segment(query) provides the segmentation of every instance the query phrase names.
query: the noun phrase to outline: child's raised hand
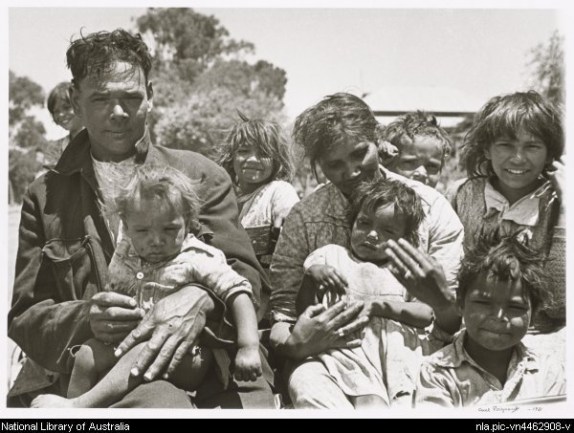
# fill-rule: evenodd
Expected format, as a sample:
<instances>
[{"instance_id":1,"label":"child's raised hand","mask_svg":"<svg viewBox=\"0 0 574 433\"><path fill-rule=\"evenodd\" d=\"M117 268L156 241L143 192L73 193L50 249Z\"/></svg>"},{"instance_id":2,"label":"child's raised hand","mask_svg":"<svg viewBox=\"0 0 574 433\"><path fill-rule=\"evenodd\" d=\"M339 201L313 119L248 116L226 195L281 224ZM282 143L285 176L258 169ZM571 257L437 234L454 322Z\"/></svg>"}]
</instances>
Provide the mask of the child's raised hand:
<instances>
[{"instance_id":1,"label":"child's raised hand","mask_svg":"<svg viewBox=\"0 0 574 433\"><path fill-rule=\"evenodd\" d=\"M346 293L345 290L348 284L344 276L335 268L331 266L318 264L316 265L312 265L306 272L315 282L317 286L317 296L321 302L326 293L331 295L329 305L333 304L338 300Z\"/></svg>"},{"instance_id":2,"label":"child's raised hand","mask_svg":"<svg viewBox=\"0 0 574 433\"><path fill-rule=\"evenodd\" d=\"M246 347L240 347L235 358L234 376L237 381L254 381L262 375L262 369L258 346L250 346Z\"/></svg>"},{"instance_id":3,"label":"child's raised hand","mask_svg":"<svg viewBox=\"0 0 574 433\"><path fill-rule=\"evenodd\" d=\"M565 162L566 157L563 155L560 159L552 163L552 170L547 174L558 196L558 198L562 199L565 186Z\"/></svg>"}]
</instances>

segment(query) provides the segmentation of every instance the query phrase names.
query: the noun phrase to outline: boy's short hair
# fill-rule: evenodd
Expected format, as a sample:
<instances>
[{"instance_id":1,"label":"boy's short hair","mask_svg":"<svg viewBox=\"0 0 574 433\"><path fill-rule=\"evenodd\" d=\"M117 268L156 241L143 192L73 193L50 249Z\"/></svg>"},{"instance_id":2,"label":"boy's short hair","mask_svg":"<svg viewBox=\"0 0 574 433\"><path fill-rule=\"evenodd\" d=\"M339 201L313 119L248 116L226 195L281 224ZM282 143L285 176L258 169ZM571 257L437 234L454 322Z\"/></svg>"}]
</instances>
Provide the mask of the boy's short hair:
<instances>
[{"instance_id":1,"label":"boy's short hair","mask_svg":"<svg viewBox=\"0 0 574 433\"><path fill-rule=\"evenodd\" d=\"M544 262L543 255L527 246L525 242L518 233L508 236L501 237L496 233L488 235L482 235L474 248L465 253L458 275L458 282L457 297L462 306L469 287L476 281L478 276L483 273L494 276L501 281L521 281L523 288L530 298L532 309L534 313L548 295L547 285L548 279L543 267Z\"/></svg>"},{"instance_id":2,"label":"boy's short hair","mask_svg":"<svg viewBox=\"0 0 574 433\"><path fill-rule=\"evenodd\" d=\"M393 204L395 211L395 215L399 215L405 220L405 232L404 239L408 241L417 248L420 243L418 231L420 225L425 216L421 200L417 193L403 182L387 179L381 179L362 183L354 192L349 216L352 223L363 207L368 211L373 211L386 205Z\"/></svg>"},{"instance_id":3,"label":"boy's short hair","mask_svg":"<svg viewBox=\"0 0 574 433\"><path fill-rule=\"evenodd\" d=\"M47 107L53 118L54 116L54 112L56 104L59 100L63 100L70 103L69 92L70 86L71 88L71 83L66 81L67 82L61 82L56 85L50 92L47 99Z\"/></svg>"},{"instance_id":4,"label":"boy's short hair","mask_svg":"<svg viewBox=\"0 0 574 433\"><path fill-rule=\"evenodd\" d=\"M439 124L434 115L418 109L417 111L404 114L385 126L378 128L377 133L379 140L390 142L398 149L400 153L406 139L412 142L416 136L423 136L432 137L440 141L442 153L441 158L442 165L450 154L452 147L452 142L448 134Z\"/></svg>"},{"instance_id":5,"label":"boy's short hair","mask_svg":"<svg viewBox=\"0 0 574 433\"><path fill-rule=\"evenodd\" d=\"M116 213L124 223L129 212L134 209L139 209L142 201L156 199L161 202L160 206L167 206L179 215L184 218L188 231L194 234L198 233L200 228L199 215L200 205L198 197L195 191L195 183L188 177L176 169L169 166L148 165L144 164L136 168L133 177L125 188L121 189L114 198L114 202L110 211Z\"/></svg>"},{"instance_id":6,"label":"boy's short hair","mask_svg":"<svg viewBox=\"0 0 574 433\"><path fill-rule=\"evenodd\" d=\"M252 145L259 150L262 156L272 158L273 170L270 181L275 179L290 181L294 174L295 170L293 162L293 157L290 144L284 131L280 124L276 121L260 119L251 119L241 112L237 111L240 121L234 125L228 133L219 159L219 163L229 174L232 180L235 181L236 175L233 165L234 157L240 146L246 144Z\"/></svg>"}]
</instances>

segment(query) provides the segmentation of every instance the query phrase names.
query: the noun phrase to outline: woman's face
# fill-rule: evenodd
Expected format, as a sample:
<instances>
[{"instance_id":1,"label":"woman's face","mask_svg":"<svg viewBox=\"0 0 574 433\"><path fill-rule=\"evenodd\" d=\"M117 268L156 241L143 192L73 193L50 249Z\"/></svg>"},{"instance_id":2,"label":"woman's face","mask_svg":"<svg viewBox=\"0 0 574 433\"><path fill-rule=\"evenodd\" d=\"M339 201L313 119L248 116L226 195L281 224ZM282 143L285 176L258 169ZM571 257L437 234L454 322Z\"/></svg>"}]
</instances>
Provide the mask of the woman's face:
<instances>
[{"instance_id":1,"label":"woman's face","mask_svg":"<svg viewBox=\"0 0 574 433\"><path fill-rule=\"evenodd\" d=\"M350 195L359 183L371 180L378 174L379 160L376 144L367 141L357 142L348 140L334 145L325 152L317 161L327 179L346 195Z\"/></svg>"},{"instance_id":2,"label":"woman's face","mask_svg":"<svg viewBox=\"0 0 574 433\"><path fill-rule=\"evenodd\" d=\"M495 140L486 151L486 158L491 161L492 167L498 181L497 185L499 190L507 199L514 201L531 192L539 186L539 177L549 159L547 148L544 141L522 129L516 134L516 138L500 137Z\"/></svg>"},{"instance_id":3,"label":"woman's face","mask_svg":"<svg viewBox=\"0 0 574 433\"><path fill-rule=\"evenodd\" d=\"M233 168L237 176L239 186L243 192L248 193L255 190L261 185L270 182L273 174L273 163L272 158L263 156L259 152L254 145L246 144L242 144L235 152L233 159Z\"/></svg>"}]
</instances>

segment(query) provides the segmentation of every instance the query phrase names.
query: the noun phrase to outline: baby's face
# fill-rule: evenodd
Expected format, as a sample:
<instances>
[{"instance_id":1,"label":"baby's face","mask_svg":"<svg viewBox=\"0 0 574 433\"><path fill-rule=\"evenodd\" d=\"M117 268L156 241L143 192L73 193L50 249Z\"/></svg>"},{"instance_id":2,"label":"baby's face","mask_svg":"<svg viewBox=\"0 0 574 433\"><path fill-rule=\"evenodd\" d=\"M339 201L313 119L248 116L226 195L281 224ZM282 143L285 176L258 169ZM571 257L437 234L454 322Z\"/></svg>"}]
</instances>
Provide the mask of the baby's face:
<instances>
[{"instance_id":1,"label":"baby's face","mask_svg":"<svg viewBox=\"0 0 574 433\"><path fill-rule=\"evenodd\" d=\"M142 200L141 205L138 209L130 209L126 216L126 230L138 255L143 259L152 263L160 262L168 259L178 254L186 235L186 226L184 218L174 212L173 208L155 200Z\"/></svg>"},{"instance_id":2,"label":"baby's face","mask_svg":"<svg viewBox=\"0 0 574 433\"><path fill-rule=\"evenodd\" d=\"M523 289L520 280L516 281L512 280L504 281L492 276L481 275L471 286L466 294L464 301L463 314L468 336L481 347L493 351L500 351L508 349L519 343L526 333L532 313L530 299Z\"/></svg>"},{"instance_id":3,"label":"baby's face","mask_svg":"<svg viewBox=\"0 0 574 433\"><path fill-rule=\"evenodd\" d=\"M438 182L442 167L443 150L441 141L434 137L430 136L416 136L411 140L406 140L401 147L399 155L390 163L389 168L393 171L403 176L420 182L434 188Z\"/></svg>"},{"instance_id":4,"label":"baby's face","mask_svg":"<svg viewBox=\"0 0 574 433\"><path fill-rule=\"evenodd\" d=\"M394 204L388 204L379 207L374 210L365 211L365 206L362 207L354 222L351 235L351 248L354 254L361 260L376 263L385 261L389 258L385 252L387 241L391 239L397 240L405 235L405 222L403 218L398 218L395 214Z\"/></svg>"}]
</instances>

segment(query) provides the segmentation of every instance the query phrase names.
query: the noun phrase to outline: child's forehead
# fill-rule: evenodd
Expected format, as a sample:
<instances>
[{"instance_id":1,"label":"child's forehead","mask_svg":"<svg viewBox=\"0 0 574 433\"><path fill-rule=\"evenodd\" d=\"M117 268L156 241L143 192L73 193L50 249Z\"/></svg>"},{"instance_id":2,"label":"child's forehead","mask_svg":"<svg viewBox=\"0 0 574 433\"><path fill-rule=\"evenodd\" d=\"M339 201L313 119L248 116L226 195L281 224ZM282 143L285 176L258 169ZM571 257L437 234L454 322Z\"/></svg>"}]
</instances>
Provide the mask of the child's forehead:
<instances>
[{"instance_id":1,"label":"child's forehead","mask_svg":"<svg viewBox=\"0 0 574 433\"><path fill-rule=\"evenodd\" d=\"M472 282L467 294L479 295L484 297L493 298L495 297L500 298L513 298L518 297L523 299L527 298L528 293L520 278L505 278L490 271L482 271Z\"/></svg>"}]
</instances>

